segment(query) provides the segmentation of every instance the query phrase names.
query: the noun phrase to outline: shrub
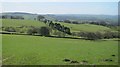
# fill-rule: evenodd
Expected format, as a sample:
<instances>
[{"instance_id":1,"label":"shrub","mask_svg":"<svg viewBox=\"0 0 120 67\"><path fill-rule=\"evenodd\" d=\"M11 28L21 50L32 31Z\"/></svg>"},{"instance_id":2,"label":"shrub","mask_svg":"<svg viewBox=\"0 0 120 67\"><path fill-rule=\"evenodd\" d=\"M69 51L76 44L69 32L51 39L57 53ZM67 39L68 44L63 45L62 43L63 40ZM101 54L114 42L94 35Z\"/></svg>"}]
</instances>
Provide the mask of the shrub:
<instances>
[{"instance_id":1,"label":"shrub","mask_svg":"<svg viewBox=\"0 0 120 67\"><path fill-rule=\"evenodd\" d=\"M11 27L5 27L5 29L4 30L8 32L16 32L15 28Z\"/></svg>"},{"instance_id":2,"label":"shrub","mask_svg":"<svg viewBox=\"0 0 120 67\"><path fill-rule=\"evenodd\" d=\"M102 33L98 32L95 32L97 39L103 39L104 38Z\"/></svg>"},{"instance_id":3,"label":"shrub","mask_svg":"<svg viewBox=\"0 0 120 67\"><path fill-rule=\"evenodd\" d=\"M27 34L32 35L34 35L38 33L38 29L33 27L32 27L27 30Z\"/></svg>"},{"instance_id":4,"label":"shrub","mask_svg":"<svg viewBox=\"0 0 120 67\"><path fill-rule=\"evenodd\" d=\"M95 33L89 32L88 32L86 36L86 38L90 40L94 40L98 39Z\"/></svg>"},{"instance_id":5,"label":"shrub","mask_svg":"<svg viewBox=\"0 0 120 67\"><path fill-rule=\"evenodd\" d=\"M40 34L43 36L49 36L50 35L50 31L48 27L41 27L39 30Z\"/></svg>"},{"instance_id":6,"label":"shrub","mask_svg":"<svg viewBox=\"0 0 120 67\"><path fill-rule=\"evenodd\" d=\"M80 32L76 35L82 37L84 37L86 39L93 40L102 39L103 37L103 35L99 32Z\"/></svg>"},{"instance_id":7,"label":"shrub","mask_svg":"<svg viewBox=\"0 0 120 67\"><path fill-rule=\"evenodd\" d=\"M120 38L120 33L119 32L115 32L107 31L104 33L104 38L110 39L111 38Z\"/></svg>"}]
</instances>

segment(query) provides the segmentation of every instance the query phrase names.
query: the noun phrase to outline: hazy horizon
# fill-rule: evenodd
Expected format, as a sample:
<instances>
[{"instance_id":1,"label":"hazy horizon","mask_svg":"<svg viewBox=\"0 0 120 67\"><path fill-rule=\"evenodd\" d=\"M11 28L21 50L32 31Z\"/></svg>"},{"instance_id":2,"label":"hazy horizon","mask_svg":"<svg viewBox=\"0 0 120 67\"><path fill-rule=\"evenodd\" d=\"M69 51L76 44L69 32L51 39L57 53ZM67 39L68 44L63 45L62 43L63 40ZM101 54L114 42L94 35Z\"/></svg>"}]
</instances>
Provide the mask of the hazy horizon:
<instances>
[{"instance_id":1,"label":"hazy horizon","mask_svg":"<svg viewBox=\"0 0 120 67\"><path fill-rule=\"evenodd\" d=\"M48 13L38 13L26 12L1 12L4 13L23 13L36 14L47 15L47 14L50 15L73 15L71 14L60 14ZM111 14L72 14L75 15L109 15ZM110 15L112 16L116 16L117 15Z\"/></svg>"}]
</instances>

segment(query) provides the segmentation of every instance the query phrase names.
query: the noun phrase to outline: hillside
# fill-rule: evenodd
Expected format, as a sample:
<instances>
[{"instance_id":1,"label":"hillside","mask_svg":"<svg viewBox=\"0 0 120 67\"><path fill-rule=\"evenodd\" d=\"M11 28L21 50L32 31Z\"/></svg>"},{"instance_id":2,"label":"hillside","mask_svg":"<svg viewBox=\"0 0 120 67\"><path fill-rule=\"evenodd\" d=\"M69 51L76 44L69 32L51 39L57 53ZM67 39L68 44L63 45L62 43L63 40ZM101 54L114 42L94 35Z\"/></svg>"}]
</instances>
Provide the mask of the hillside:
<instances>
[{"instance_id":1,"label":"hillside","mask_svg":"<svg viewBox=\"0 0 120 67\"><path fill-rule=\"evenodd\" d=\"M115 15L96 15L82 14L52 14L54 15L48 14L47 16L54 18L58 20L67 20L65 19L71 20L84 21L105 21L111 23L117 23L117 17L119 16Z\"/></svg>"},{"instance_id":2,"label":"hillside","mask_svg":"<svg viewBox=\"0 0 120 67\"><path fill-rule=\"evenodd\" d=\"M98 25L88 24L73 24L65 23L61 23L61 24L70 28L72 29L70 30L74 32L79 31L83 31L94 32L101 31L101 32L106 30L113 31L115 31L107 27Z\"/></svg>"},{"instance_id":3,"label":"hillside","mask_svg":"<svg viewBox=\"0 0 120 67\"><path fill-rule=\"evenodd\" d=\"M27 26L35 26L36 27L45 26L45 24L39 21L29 20L22 20L10 19L2 19L2 26L10 26L8 27L13 26L11 27L24 26L24 25Z\"/></svg>"},{"instance_id":4,"label":"hillside","mask_svg":"<svg viewBox=\"0 0 120 67\"><path fill-rule=\"evenodd\" d=\"M93 32L100 31L111 30L113 30L107 27L97 25L87 24L75 24L63 23L59 23L62 25L66 26L70 28L72 32L81 31L88 31ZM43 23L38 21L28 20L17 20L13 19L15 20L11 19L3 19L2 22L2 26L6 26L4 27L9 26L10 28L10 26L14 27L21 26L34 26L36 27L47 26Z\"/></svg>"},{"instance_id":5,"label":"hillside","mask_svg":"<svg viewBox=\"0 0 120 67\"><path fill-rule=\"evenodd\" d=\"M34 20L34 18L35 18L39 15L37 14L26 13L20 12L8 12L6 13L1 13L0 15L1 15L5 16L3 15L11 16L21 16L25 18L25 20Z\"/></svg>"},{"instance_id":6,"label":"hillside","mask_svg":"<svg viewBox=\"0 0 120 67\"><path fill-rule=\"evenodd\" d=\"M96 25L90 24L74 24L64 23L60 23L60 24L70 28L72 32L86 31L93 32L101 31L101 32L106 30L115 31L107 27L103 26ZM33 26L37 27L46 26L43 22L31 20L17 20L13 19L15 20L11 19L3 19L2 22L2 26L6 26L4 27L8 26L7 27L13 26L11 27L24 26ZM56 23L56 22L55 21L55 23ZM58 23L59 23L59 22L58 21Z\"/></svg>"}]
</instances>

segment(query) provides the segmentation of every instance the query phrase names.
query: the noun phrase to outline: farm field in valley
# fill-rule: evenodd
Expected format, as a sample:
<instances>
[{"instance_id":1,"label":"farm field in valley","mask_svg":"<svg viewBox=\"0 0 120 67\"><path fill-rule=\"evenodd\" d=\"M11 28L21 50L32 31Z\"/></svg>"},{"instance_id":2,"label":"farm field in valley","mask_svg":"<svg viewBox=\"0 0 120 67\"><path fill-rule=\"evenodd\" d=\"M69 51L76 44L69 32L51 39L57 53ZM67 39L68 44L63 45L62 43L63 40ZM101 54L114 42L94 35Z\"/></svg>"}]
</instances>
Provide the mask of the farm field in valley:
<instances>
[{"instance_id":1,"label":"farm field in valley","mask_svg":"<svg viewBox=\"0 0 120 67\"><path fill-rule=\"evenodd\" d=\"M110 40L103 40L93 41L89 40L75 39L57 38L46 37L38 36L20 35L11 35L3 34L2 37L2 42L3 49L2 47L3 55L3 64L6 65L11 65L9 64L16 65L41 65L39 64L46 65L60 65L58 64L64 65L73 64L75 63L66 62L62 60L66 59L75 60L79 62L81 62L77 64L82 64L80 63L84 60L88 62L87 64L95 64L108 65L112 64L114 65L118 64L118 41ZM112 59L112 61L104 61L107 59ZM111 56L114 55L116 56Z\"/></svg>"}]
</instances>

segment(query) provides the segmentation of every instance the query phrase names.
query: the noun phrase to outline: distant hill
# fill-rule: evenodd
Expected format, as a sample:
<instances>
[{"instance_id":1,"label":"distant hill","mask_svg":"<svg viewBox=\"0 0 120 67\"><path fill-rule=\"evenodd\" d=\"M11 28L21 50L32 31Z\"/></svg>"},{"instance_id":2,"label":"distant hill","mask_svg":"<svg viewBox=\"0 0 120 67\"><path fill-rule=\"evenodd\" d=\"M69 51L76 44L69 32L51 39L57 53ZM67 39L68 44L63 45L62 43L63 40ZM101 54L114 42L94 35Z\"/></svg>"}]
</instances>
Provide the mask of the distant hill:
<instances>
[{"instance_id":1,"label":"distant hill","mask_svg":"<svg viewBox=\"0 0 120 67\"><path fill-rule=\"evenodd\" d=\"M114 24L118 23L118 16L116 15L93 15L79 14L56 14L54 15L46 15L48 16L56 19L57 20L72 20L81 22L84 21L103 21Z\"/></svg>"},{"instance_id":2,"label":"distant hill","mask_svg":"<svg viewBox=\"0 0 120 67\"><path fill-rule=\"evenodd\" d=\"M16 12L9 12L5 13L2 13L2 15L15 16L22 16L23 17L27 20L34 20L34 18L35 18L39 15L35 14L28 13Z\"/></svg>"},{"instance_id":3,"label":"distant hill","mask_svg":"<svg viewBox=\"0 0 120 67\"><path fill-rule=\"evenodd\" d=\"M30 13L18 12L9 12L5 13L2 13L2 15L8 15L17 16L21 16L25 18L27 20L34 20L35 17L36 19L38 15L43 15L45 18L53 21L58 20L69 20L78 21L79 23L85 21L104 21L111 24L117 25L118 23L118 16L116 15L94 15L80 14L43 14L45 15L41 14L34 14Z\"/></svg>"}]
</instances>

